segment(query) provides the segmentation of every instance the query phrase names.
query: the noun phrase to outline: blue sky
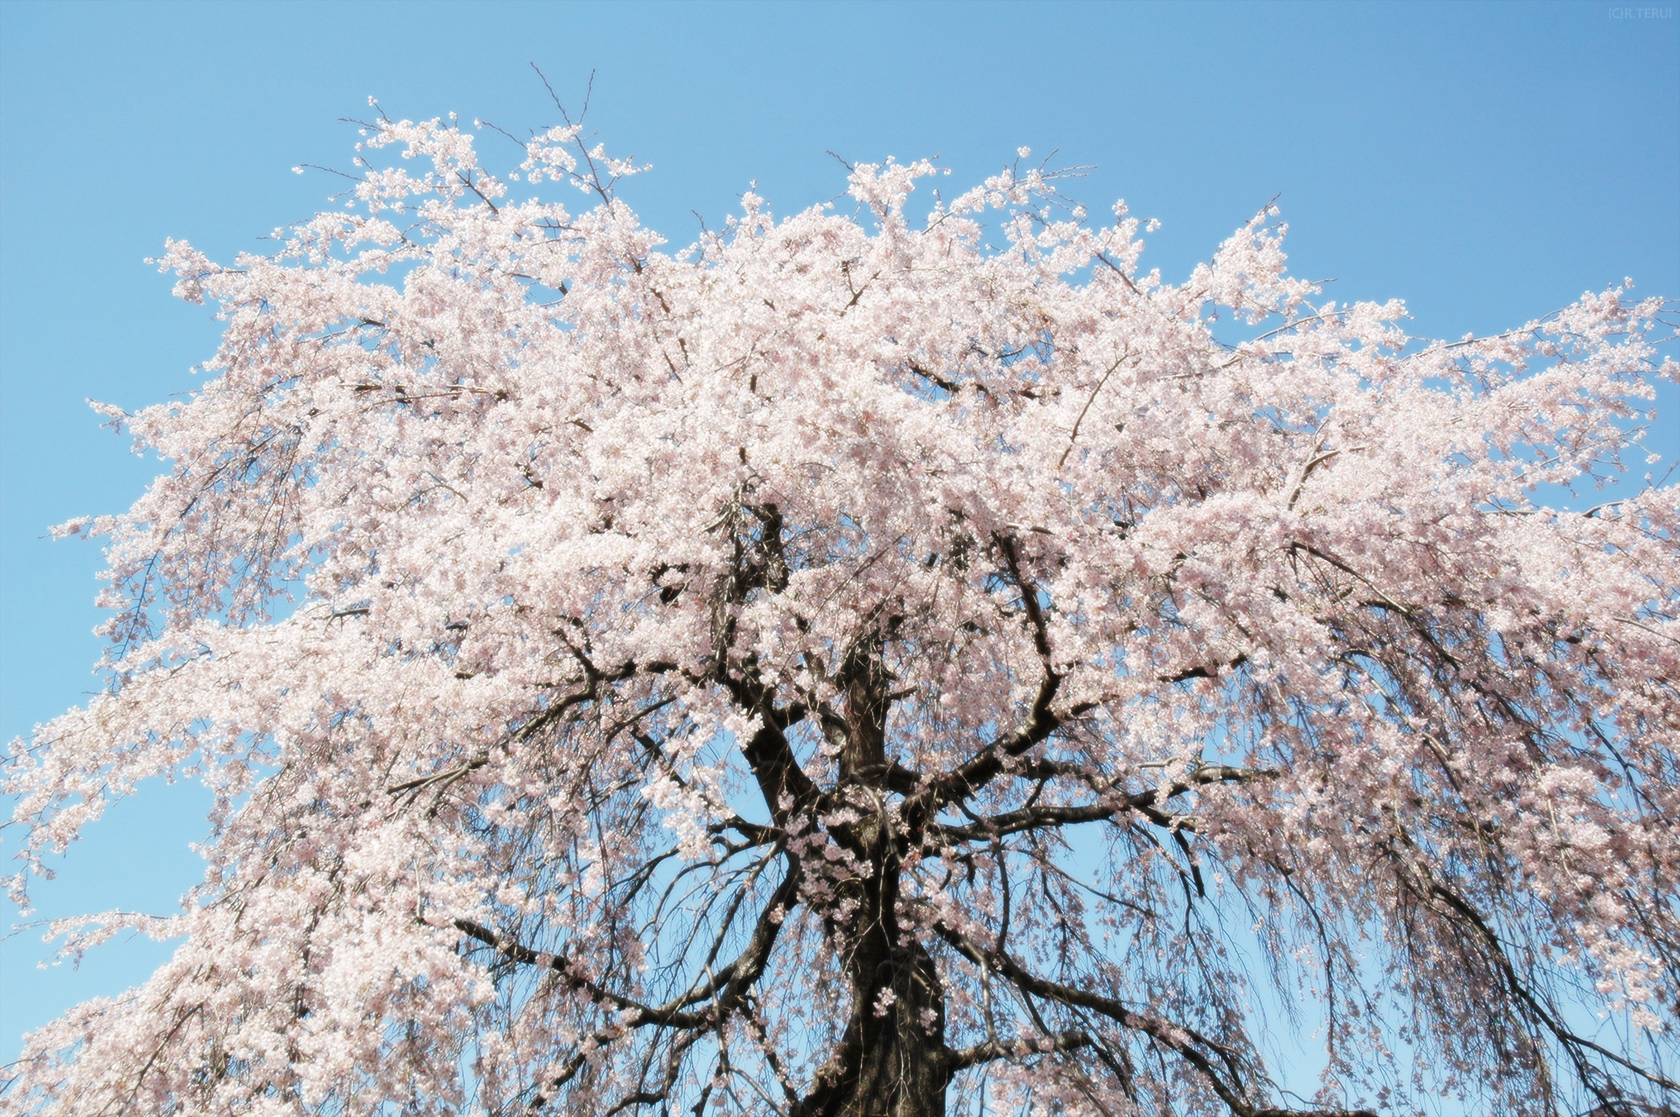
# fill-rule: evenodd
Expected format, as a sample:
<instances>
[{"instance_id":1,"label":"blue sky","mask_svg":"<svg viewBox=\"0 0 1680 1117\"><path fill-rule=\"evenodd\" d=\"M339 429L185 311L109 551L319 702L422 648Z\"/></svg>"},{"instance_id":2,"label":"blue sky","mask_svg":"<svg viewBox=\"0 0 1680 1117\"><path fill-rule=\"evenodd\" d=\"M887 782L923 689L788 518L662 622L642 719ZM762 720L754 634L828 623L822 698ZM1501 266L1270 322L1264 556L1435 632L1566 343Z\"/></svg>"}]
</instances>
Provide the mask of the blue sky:
<instances>
[{"instance_id":1,"label":"blue sky","mask_svg":"<svg viewBox=\"0 0 1680 1117\"><path fill-rule=\"evenodd\" d=\"M1293 267L1338 300L1406 298L1417 334L1451 337L1512 327L1632 275L1640 292L1680 297L1680 25L1673 0L1518 5L700 4L43 4L0 2L0 735L8 739L76 704L94 684L97 549L44 538L49 524L128 506L159 466L132 456L83 404L90 397L132 408L192 389L191 366L212 354L218 330L209 311L171 300L168 281L142 263L173 235L223 259L263 247L262 236L325 205L329 179L289 173L296 163L346 164L369 94L396 117L479 116L516 131L553 122L554 111L528 63L537 62L573 106L596 71L590 120L611 149L653 164L623 195L677 247L694 238L697 211L716 227L751 180L779 214L827 200L845 188L829 149L854 162L939 155L957 188L996 170L1022 145L1092 171L1068 189L1098 215L1123 196L1137 215L1161 219L1143 260L1174 280L1280 191ZM37 889L41 916L110 908L167 909L199 873L186 844L202 836L204 800L190 788L155 788L112 811L65 860L60 878ZM16 1056L21 1034L78 1001L141 981L167 948L143 942L106 946L78 970L33 968L46 949L32 932L0 941L0 1063ZM1680 452L1680 397L1669 391L1658 448Z\"/></svg>"}]
</instances>

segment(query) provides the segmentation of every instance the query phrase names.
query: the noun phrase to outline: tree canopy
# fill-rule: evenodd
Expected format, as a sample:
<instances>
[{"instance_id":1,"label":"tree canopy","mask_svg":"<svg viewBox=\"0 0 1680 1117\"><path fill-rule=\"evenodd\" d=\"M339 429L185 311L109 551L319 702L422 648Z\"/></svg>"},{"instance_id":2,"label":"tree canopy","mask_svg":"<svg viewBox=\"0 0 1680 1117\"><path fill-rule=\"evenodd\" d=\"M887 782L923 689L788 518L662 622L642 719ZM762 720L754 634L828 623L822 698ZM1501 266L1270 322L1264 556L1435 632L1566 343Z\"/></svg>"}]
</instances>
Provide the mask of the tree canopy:
<instances>
[{"instance_id":1,"label":"tree canopy","mask_svg":"<svg viewBox=\"0 0 1680 1117\"><path fill-rule=\"evenodd\" d=\"M82 1006L32 1036L6 1101L39 1112L212 1114L625 1113L1220 1115L1402 1111L1461 1095L1508 1113L1651 1112L1675 1099L1680 977L1680 486L1630 483L1658 379L1679 380L1661 302L1612 288L1496 337L1413 340L1401 303L1339 305L1289 273L1270 206L1179 284L1142 270L1139 220L1088 221L1027 158L956 198L910 207L929 162L850 167L848 202L777 220L753 193L727 228L670 253L614 190L631 171L568 124L519 140L524 162L500 177L483 168L470 130L380 117L368 123L345 207L289 230L279 251L220 266L180 241L161 259L185 299L215 303L227 328L192 398L111 417L171 464L128 513L65 525L109 540L107 691L12 746L5 777L28 848L13 894L109 802L159 772L198 777L216 796L205 881L168 917L111 913L62 930L72 953L129 927L184 941L145 986ZM1293 1017L1323 1045L1319 1094L1289 1094L1266 1036ZM1619 478L1627 496L1583 511L1545 503Z\"/></svg>"}]
</instances>

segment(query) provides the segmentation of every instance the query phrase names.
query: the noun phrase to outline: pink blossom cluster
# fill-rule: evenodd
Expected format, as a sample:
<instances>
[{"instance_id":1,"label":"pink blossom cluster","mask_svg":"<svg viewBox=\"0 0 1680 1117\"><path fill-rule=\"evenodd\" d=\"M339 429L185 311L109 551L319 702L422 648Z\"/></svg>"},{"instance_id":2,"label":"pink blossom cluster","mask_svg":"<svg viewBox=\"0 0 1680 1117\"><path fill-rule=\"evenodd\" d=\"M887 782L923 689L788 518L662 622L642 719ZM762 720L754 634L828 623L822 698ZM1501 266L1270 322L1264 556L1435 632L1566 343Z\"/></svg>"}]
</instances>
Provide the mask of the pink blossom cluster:
<instances>
[{"instance_id":1,"label":"pink blossom cluster","mask_svg":"<svg viewBox=\"0 0 1680 1117\"><path fill-rule=\"evenodd\" d=\"M1658 380L1678 380L1662 303L1615 287L1503 335L1444 343L1409 338L1400 303L1341 305L1286 272L1282 228L1265 210L1178 285L1139 268L1142 225L1121 206L1101 225L1061 202L1053 174L1020 163L916 219L911 197L932 163L855 166L848 212L820 206L778 221L753 193L725 230L671 253L613 189L635 166L585 145L575 124L534 135L516 172L485 171L469 129L380 118L369 124L348 205L287 231L280 251L220 265L179 241L161 258L181 297L216 306L226 330L199 392L114 419L170 465L129 512L65 526L109 541L107 692L12 745L4 777L26 845L13 896L112 801L158 773L198 777L217 797L205 881L167 918L111 913L61 931L72 954L128 927L182 943L146 985L78 1008L34 1034L0 1109L65 1114L661 1113L1001 1113L1274 1115L1290 1111L1265 1058L1263 1000L1313 1005L1327 1066L1308 1113L1352 1113L1457 1092L1513 1114L1674 1099L1680 964L1680 486L1631 483ZM1546 494L1610 483L1624 496L1584 512L1547 505ZM539 196L549 182L581 188L577 210Z\"/></svg>"}]
</instances>

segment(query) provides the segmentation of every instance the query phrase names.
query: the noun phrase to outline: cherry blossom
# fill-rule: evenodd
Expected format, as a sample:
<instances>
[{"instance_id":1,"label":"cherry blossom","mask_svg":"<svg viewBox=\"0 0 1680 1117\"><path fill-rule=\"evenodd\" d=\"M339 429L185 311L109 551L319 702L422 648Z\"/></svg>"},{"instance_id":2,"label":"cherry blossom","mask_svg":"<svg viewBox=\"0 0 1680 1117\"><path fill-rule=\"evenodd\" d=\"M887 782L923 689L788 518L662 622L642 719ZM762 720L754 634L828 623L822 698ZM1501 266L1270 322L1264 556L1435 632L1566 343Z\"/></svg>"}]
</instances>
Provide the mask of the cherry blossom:
<instances>
[{"instance_id":1,"label":"cherry blossom","mask_svg":"<svg viewBox=\"0 0 1680 1117\"><path fill-rule=\"evenodd\" d=\"M1620 285L1495 337L1412 339L1401 303L1340 305L1286 271L1282 229L1268 206L1178 285L1142 268L1139 219L1087 220L1026 157L949 203L913 198L932 163L856 165L845 204L779 218L752 192L726 229L670 252L614 189L632 166L565 125L533 135L506 174L484 167L507 133L379 118L368 124L348 201L285 233L280 251L220 265L179 241L160 258L182 298L216 306L226 331L195 395L114 418L169 467L128 512L64 525L107 541L107 690L12 746L4 775L25 849L13 896L111 802L158 773L201 779L216 798L204 881L168 916L111 913L55 928L72 954L128 929L182 942L143 987L83 1005L32 1035L0 1108L67 1114L677 1113L1183 1115L1402 1112L1458 1095L1505 1114L1635 1113L1676 1100L1680 1075L1680 487L1643 474L1656 383L1679 379L1663 304ZM1286 1093L1270 1032L1281 1005L1325 1060L1316 1097ZM1608 485L1621 496L1580 511L1557 494Z\"/></svg>"}]
</instances>

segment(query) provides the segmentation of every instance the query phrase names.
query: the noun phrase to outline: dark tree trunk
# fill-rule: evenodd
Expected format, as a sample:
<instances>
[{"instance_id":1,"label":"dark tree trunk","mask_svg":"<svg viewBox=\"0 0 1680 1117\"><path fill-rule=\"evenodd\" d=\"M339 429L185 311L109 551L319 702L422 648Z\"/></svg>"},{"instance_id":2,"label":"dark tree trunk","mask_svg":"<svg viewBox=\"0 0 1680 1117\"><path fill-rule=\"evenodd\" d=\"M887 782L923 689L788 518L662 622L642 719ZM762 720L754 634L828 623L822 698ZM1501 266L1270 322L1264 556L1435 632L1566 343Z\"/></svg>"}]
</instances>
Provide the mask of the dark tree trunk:
<instances>
[{"instance_id":1,"label":"dark tree trunk","mask_svg":"<svg viewBox=\"0 0 1680 1117\"><path fill-rule=\"evenodd\" d=\"M944 994L933 959L919 941L901 933L895 914L900 869L892 835L882 833L879 821L871 819L857 825L852 836L876 850L875 871L868 878L848 882L840 897L859 901L850 921L831 930L844 945L851 996L850 1016L840 1045L795 1113L800 1117L944 1117L948 1073L944 1039Z\"/></svg>"},{"instance_id":2,"label":"dark tree trunk","mask_svg":"<svg viewBox=\"0 0 1680 1117\"><path fill-rule=\"evenodd\" d=\"M903 847L881 810L848 826L834 828L833 838L868 866L870 871L839 884L838 900L855 904L844 922L831 917L827 927L845 961L851 1001L849 1020L838 1047L795 1112L795 1117L943 1117L949 1076L944 1039L944 993L933 958L918 940L901 932L896 914ZM866 787L880 797L893 769L886 759L885 730L890 679L881 661L878 637L860 643L845 660L841 679L846 697L845 729L839 764L842 784Z\"/></svg>"}]
</instances>

